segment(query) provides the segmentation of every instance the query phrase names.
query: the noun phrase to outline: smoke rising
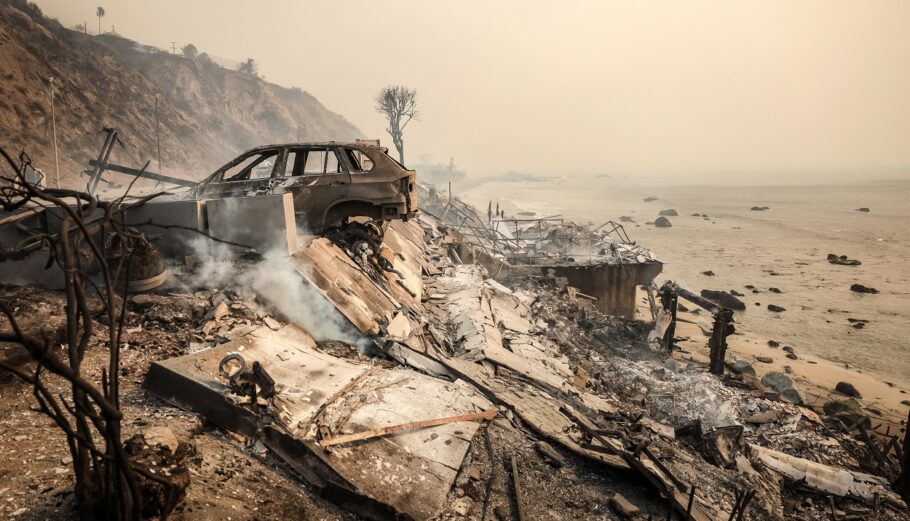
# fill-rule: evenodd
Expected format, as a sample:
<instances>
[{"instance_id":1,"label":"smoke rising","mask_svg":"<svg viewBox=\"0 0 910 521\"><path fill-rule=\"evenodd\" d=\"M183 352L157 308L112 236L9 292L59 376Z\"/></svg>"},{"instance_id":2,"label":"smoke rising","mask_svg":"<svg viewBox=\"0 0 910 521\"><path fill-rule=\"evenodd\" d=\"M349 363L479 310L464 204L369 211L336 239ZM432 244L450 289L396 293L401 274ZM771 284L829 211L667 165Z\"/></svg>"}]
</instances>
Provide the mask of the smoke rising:
<instances>
[{"instance_id":1,"label":"smoke rising","mask_svg":"<svg viewBox=\"0 0 910 521\"><path fill-rule=\"evenodd\" d=\"M237 262L236 248L199 236L189 240L187 245L200 264L192 280L193 285L211 288L230 288L242 293L247 292L256 294L271 310L304 329L317 341L335 340L362 346L367 341L326 298L298 272L287 251L286 245L274 246L265 252L261 261L252 264Z\"/></svg>"}]
</instances>

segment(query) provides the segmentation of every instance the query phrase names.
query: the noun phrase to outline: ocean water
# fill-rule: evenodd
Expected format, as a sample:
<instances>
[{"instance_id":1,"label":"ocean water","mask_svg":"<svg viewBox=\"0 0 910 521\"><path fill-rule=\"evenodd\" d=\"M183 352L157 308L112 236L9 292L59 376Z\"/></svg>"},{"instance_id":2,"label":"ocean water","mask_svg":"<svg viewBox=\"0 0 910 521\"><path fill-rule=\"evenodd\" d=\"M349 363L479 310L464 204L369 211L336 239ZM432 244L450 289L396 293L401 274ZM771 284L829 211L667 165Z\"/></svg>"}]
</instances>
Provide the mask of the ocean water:
<instances>
[{"instance_id":1,"label":"ocean water","mask_svg":"<svg viewBox=\"0 0 910 521\"><path fill-rule=\"evenodd\" d=\"M887 382L910 384L910 342L907 329L910 325L910 182L875 182L822 186L717 187L713 186L644 186L605 176L516 182L494 181L453 189L457 195L485 210L488 201L498 202L509 216L519 211L534 212L539 216L558 214L572 220L597 224L626 215L638 222L624 225L631 239L653 251L666 265L658 280L671 279L696 292L704 288L744 292L747 310L737 315L742 328L786 345L878 375ZM654 220L661 209L677 209L671 228L657 228L643 223ZM860 260L862 265L854 267L831 265L825 260L828 252ZM858 294L849 289L854 282L878 289L880 294ZM847 318L868 319L865 329L855 329ZM784 307L786 311L776 314L767 310L768 303ZM762 292L754 294L743 286L752 284ZM765 212L750 211L753 206L769 206ZM646 196L660 197L656 202L643 202ZM780 295L766 291L772 286L781 289ZM854 211L862 206L872 209L869 213ZM716 274L712 277L700 274L708 269ZM710 218L694 217L693 213L707 214Z\"/></svg>"}]
</instances>

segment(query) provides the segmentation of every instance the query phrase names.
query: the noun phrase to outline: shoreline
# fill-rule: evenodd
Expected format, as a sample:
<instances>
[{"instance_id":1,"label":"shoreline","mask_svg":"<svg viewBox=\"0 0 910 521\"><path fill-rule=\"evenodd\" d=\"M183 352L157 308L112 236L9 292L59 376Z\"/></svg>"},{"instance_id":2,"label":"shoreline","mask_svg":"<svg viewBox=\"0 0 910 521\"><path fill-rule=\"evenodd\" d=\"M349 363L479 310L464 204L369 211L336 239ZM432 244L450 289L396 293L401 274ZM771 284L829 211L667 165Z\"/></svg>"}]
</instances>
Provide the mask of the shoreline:
<instances>
[{"instance_id":1,"label":"shoreline","mask_svg":"<svg viewBox=\"0 0 910 521\"><path fill-rule=\"evenodd\" d=\"M761 313L757 308L738 317L756 337L778 340L797 348L799 357L825 362L833 367L858 367L842 377L857 373L871 375L910 390L910 361L900 324L906 320L910 302L910 272L894 263L910 254L906 234L895 227L885 228L881 221L910 208L894 193L887 200L862 198L874 195L864 194L854 201L839 193L817 204L832 208L831 212L803 212L803 203L796 203L799 193L765 193L746 195L732 202L699 204L702 196L662 189L659 203L645 203L627 187L591 186L598 193L580 193L571 187L549 187L577 200L576 206L568 209L543 198L540 188L519 183L510 185L506 198L477 187L462 195L480 209L491 199L509 214L534 211L537 215L559 214L568 221L598 223L621 214L635 218L624 226L630 235L665 263L662 278L670 278L695 291L705 288L720 290L738 289L747 303L773 303L791 311L785 314ZM670 218L674 228L658 229L641 223L662 208L677 208L679 216ZM831 251L864 261L861 267L832 267L824 258ZM854 282L882 289L880 296L857 295L848 290ZM783 294L753 295L747 290L754 286L758 288L780 287ZM860 331L850 327L849 318L869 319L870 326ZM770 212L752 212L747 206L755 201L774 206ZM872 215L855 212L854 208L863 205L874 206ZM709 268L719 275L707 278L700 273ZM833 234L851 236L850 242L839 241ZM688 215L710 211L711 219ZM782 232L786 239L771 239ZM764 353L752 353L774 356L772 349Z\"/></svg>"}]
</instances>

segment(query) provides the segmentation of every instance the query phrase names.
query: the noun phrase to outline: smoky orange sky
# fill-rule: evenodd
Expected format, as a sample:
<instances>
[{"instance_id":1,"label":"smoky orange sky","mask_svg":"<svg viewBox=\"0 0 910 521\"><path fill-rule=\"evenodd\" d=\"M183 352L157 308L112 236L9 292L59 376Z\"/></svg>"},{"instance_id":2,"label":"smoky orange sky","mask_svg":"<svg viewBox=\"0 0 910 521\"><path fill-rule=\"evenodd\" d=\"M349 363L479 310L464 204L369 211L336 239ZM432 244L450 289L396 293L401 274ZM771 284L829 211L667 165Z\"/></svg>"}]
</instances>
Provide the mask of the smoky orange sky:
<instances>
[{"instance_id":1,"label":"smoky orange sky","mask_svg":"<svg viewBox=\"0 0 910 521\"><path fill-rule=\"evenodd\" d=\"M192 42L202 52L237 60L254 57L267 81L305 89L360 128L367 137L378 137L391 146L381 116L373 111L373 96L386 84L402 84L418 89L420 118L406 130L406 161L411 164L427 158L446 163L450 157L472 176L499 175L509 170L539 175L607 174L673 182L788 183L910 178L910 3L904 0L668 1L390 1L342 0L321 2L225 0L103 0L103 27L144 43L170 48ZM69 26L86 21L90 31L97 31L96 0L38 0L43 12Z\"/></svg>"}]
</instances>

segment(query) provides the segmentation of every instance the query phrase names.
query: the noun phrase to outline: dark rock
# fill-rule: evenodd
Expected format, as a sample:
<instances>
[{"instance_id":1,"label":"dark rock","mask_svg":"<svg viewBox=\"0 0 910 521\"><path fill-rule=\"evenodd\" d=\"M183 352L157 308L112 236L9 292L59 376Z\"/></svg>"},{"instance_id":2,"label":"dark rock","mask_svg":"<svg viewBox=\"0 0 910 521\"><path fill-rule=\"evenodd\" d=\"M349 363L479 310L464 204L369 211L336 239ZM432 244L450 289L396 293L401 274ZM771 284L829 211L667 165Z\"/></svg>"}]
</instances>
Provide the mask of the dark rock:
<instances>
[{"instance_id":1,"label":"dark rock","mask_svg":"<svg viewBox=\"0 0 910 521\"><path fill-rule=\"evenodd\" d=\"M756 289L754 285L749 284L744 286L747 289L752 290Z\"/></svg>"},{"instance_id":2,"label":"dark rock","mask_svg":"<svg viewBox=\"0 0 910 521\"><path fill-rule=\"evenodd\" d=\"M784 351L788 353L795 353L795 351L793 347L789 346L785 346L781 349Z\"/></svg>"},{"instance_id":3,"label":"dark rock","mask_svg":"<svg viewBox=\"0 0 910 521\"><path fill-rule=\"evenodd\" d=\"M797 405L803 405L804 399L802 396L795 388L791 387L780 392L780 400L788 402Z\"/></svg>"},{"instance_id":4,"label":"dark rock","mask_svg":"<svg viewBox=\"0 0 910 521\"><path fill-rule=\"evenodd\" d=\"M619 218L620 222L624 222L633 223L635 222L632 217L628 216L622 216Z\"/></svg>"},{"instance_id":5,"label":"dark rock","mask_svg":"<svg viewBox=\"0 0 910 521\"><path fill-rule=\"evenodd\" d=\"M741 297L745 296L745 295L735 290L731 290L730 293L732 295L737 297Z\"/></svg>"},{"instance_id":6,"label":"dark rock","mask_svg":"<svg viewBox=\"0 0 910 521\"><path fill-rule=\"evenodd\" d=\"M776 348L780 346L780 343L774 340L768 340L768 342L767 343L769 347Z\"/></svg>"},{"instance_id":7,"label":"dark rock","mask_svg":"<svg viewBox=\"0 0 910 521\"><path fill-rule=\"evenodd\" d=\"M846 255L841 255L839 256L835 254L829 253L827 256L827 261L831 264L837 265L852 266L858 266L862 263L858 260L853 259L849 259Z\"/></svg>"},{"instance_id":8,"label":"dark rock","mask_svg":"<svg viewBox=\"0 0 910 521\"><path fill-rule=\"evenodd\" d=\"M780 306L778 306L774 304L768 304L767 307L768 310L774 312L782 312L786 311L786 309Z\"/></svg>"},{"instance_id":9,"label":"dark rock","mask_svg":"<svg viewBox=\"0 0 910 521\"><path fill-rule=\"evenodd\" d=\"M713 271L709 270L702 272L703 275L708 276L715 276L715 274Z\"/></svg>"},{"instance_id":10,"label":"dark rock","mask_svg":"<svg viewBox=\"0 0 910 521\"><path fill-rule=\"evenodd\" d=\"M835 391L846 396L857 398L861 399L862 397L858 390L851 384L847 382L838 382L835 388Z\"/></svg>"},{"instance_id":11,"label":"dark rock","mask_svg":"<svg viewBox=\"0 0 910 521\"><path fill-rule=\"evenodd\" d=\"M724 307L734 310L745 310L746 308L745 304L740 300L732 295L724 291L720 291L705 289L700 292L700 293L703 298L707 299L719 304Z\"/></svg>"},{"instance_id":12,"label":"dark rock","mask_svg":"<svg viewBox=\"0 0 910 521\"><path fill-rule=\"evenodd\" d=\"M778 288L774 287L771 287L767 290L773 293L779 294L783 292Z\"/></svg>"},{"instance_id":13,"label":"dark rock","mask_svg":"<svg viewBox=\"0 0 910 521\"><path fill-rule=\"evenodd\" d=\"M757 356L756 359L757 361L768 364L773 363L773 359L771 357L761 356Z\"/></svg>"},{"instance_id":14,"label":"dark rock","mask_svg":"<svg viewBox=\"0 0 910 521\"><path fill-rule=\"evenodd\" d=\"M643 199L644 202L650 202L658 200L658 197L656 196L648 196Z\"/></svg>"},{"instance_id":15,"label":"dark rock","mask_svg":"<svg viewBox=\"0 0 910 521\"><path fill-rule=\"evenodd\" d=\"M752 366L748 361L741 359L734 359L733 361L725 364L732 372L739 374L747 374L755 376L756 372Z\"/></svg>"},{"instance_id":16,"label":"dark rock","mask_svg":"<svg viewBox=\"0 0 910 521\"><path fill-rule=\"evenodd\" d=\"M677 311L682 312L688 312L689 310L685 305L681 303L677 303Z\"/></svg>"},{"instance_id":17,"label":"dark rock","mask_svg":"<svg viewBox=\"0 0 910 521\"><path fill-rule=\"evenodd\" d=\"M749 210L754 211L765 211L770 209L769 207L765 206L754 206Z\"/></svg>"},{"instance_id":18,"label":"dark rock","mask_svg":"<svg viewBox=\"0 0 910 521\"><path fill-rule=\"evenodd\" d=\"M659 213L660 216L679 216L678 212L674 209L664 209L666 210L661 210Z\"/></svg>"},{"instance_id":19,"label":"dark rock","mask_svg":"<svg viewBox=\"0 0 910 521\"><path fill-rule=\"evenodd\" d=\"M792 379L784 373L773 371L766 374L761 381L762 385L771 389L778 393L781 400L799 405L804 403L803 397L793 386Z\"/></svg>"},{"instance_id":20,"label":"dark rock","mask_svg":"<svg viewBox=\"0 0 910 521\"><path fill-rule=\"evenodd\" d=\"M870 208L866 207L860 207L862 208L857 208L856 211L862 212L866 212L866 213L870 212Z\"/></svg>"},{"instance_id":21,"label":"dark rock","mask_svg":"<svg viewBox=\"0 0 910 521\"><path fill-rule=\"evenodd\" d=\"M850 286L851 291L862 293L867 293L876 294L880 292L877 289L865 286L861 284L854 284Z\"/></svg>"},{"instance_id":22,"label":"dark rock","mask_svg":"<svg viewBox=\"0 0 910 521\"><path fill-rule=\"evenodd\" d=\"M511 521L511 517L507 508L501 505L495 507L493 511L495 516L498 521Z\"/></svg>"},{"instance_id":23,"label":"dark rock","mask_svg":"<svg viewBox=\"0 0 910 521\"><path fill-rule=\"evenodd\" d=\"M659 227L665 228L672 227L672 222L671 224L670 220L663 216L657 218L654 222L654 226Z\"/></svg>"},{"instance_id":24,"label":"dark rock","mask_svg":"<svg viewBox=\"0 0 910 521\"><path fill-rule=\"evenodd\" d=\"M785 389L793 387L793 382L791 378L785 374L777 371L773 371L766 374L762 377L761 382L764 386L773 390L779 393Z\"/></svg>"},{"instance_id":25,"label":"dark rock","mask_svg":"<svg viewBox=\"0 0 910 521\"><path fill-rule=\"evenodd\" d=\"M786 355L787 358L790 359L794 360L798 360L798 356L794 353L791 352Z\"/></svg>"},{"instance_id":26,"label":"dark rock","mask_svg":"<svg viewBox=\"0 0 910 521\"><path fill-rule=\"evenodd\" d=\"M698 213L695 213L691 214L692 216L697 217L702 216Z\"/></svg>"},{"instance_id":27,"label":"dark rock","mask_svg":"<svg viewBox=\"0 0 910 521\"><path fill-rule=\"evenodd\" d=\"M842 400L832 400L823 405L823 409L826 415L833 418L841 419L850 425L855 424L864 424L868 426L871 422L862 406L860 402L854 398L850 397Z\"/></svg>"}]
</instances>

